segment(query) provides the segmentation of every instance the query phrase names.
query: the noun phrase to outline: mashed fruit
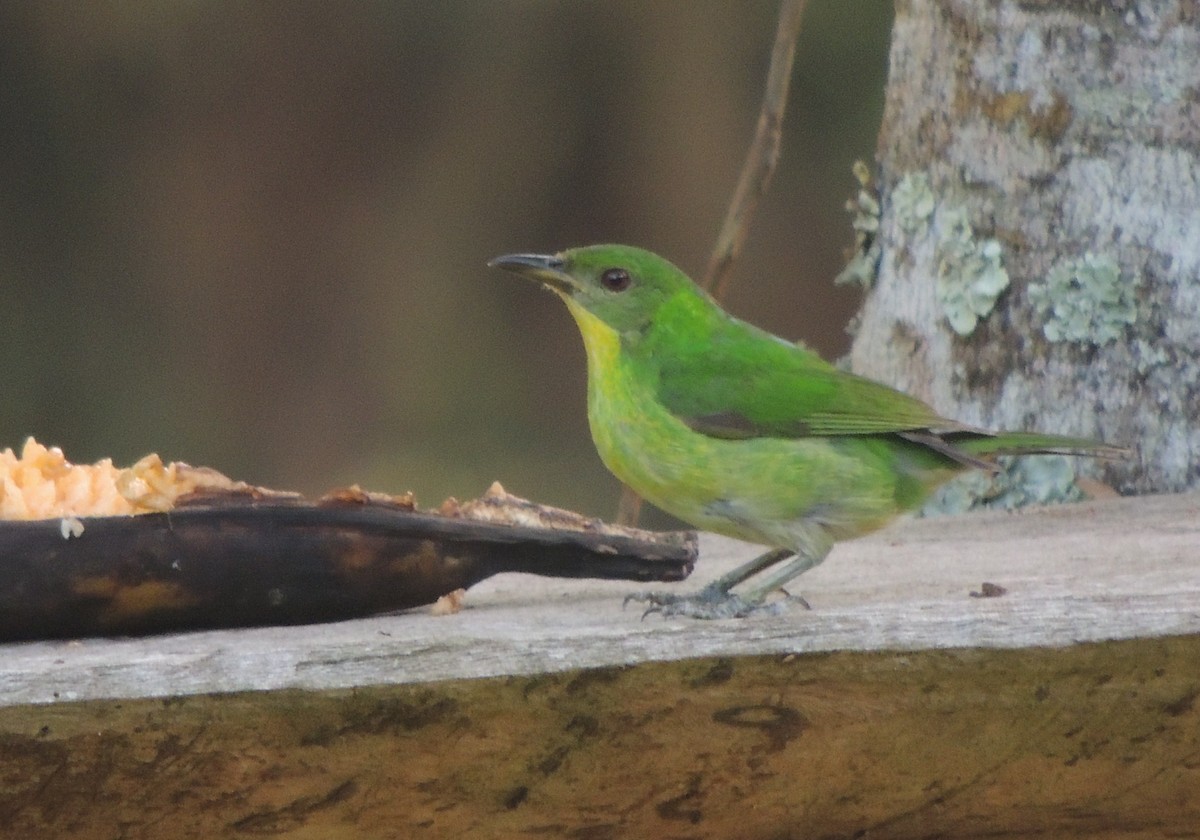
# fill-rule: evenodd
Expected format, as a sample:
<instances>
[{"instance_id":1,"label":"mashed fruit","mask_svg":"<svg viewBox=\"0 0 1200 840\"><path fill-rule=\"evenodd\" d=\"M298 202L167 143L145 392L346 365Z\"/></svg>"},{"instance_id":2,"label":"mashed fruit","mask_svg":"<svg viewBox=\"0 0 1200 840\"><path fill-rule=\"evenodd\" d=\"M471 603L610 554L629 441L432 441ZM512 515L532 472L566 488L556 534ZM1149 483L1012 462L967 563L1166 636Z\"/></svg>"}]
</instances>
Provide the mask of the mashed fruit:
<instances>
[{"instance_id":1,"label":"mashed fruit","mask_svg":"<svg viewBox=\"0 0 1200 840\"><path fill-rule=\"evenodd\" d=\"M86 466L69 463L59 447L46 447L29 437L18 455L11 448L0 451L0 519L36 519L93 516L127 515L170 510L178 498L201 489L233 489L234 483L215 471L195 468L180 462L164 464L157 454L147 455L131 467L118 468L107 458Z\"/></svg>"}]
</instances>

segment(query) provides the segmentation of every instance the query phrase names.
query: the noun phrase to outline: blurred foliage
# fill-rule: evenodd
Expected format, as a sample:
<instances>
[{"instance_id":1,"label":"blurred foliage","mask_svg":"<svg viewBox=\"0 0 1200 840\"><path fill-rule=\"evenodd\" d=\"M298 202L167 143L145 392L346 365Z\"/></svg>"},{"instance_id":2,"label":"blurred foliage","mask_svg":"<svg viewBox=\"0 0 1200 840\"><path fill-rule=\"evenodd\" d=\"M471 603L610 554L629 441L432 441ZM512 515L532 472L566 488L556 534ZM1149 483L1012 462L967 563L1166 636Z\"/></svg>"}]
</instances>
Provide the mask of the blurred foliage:
<instances>
[{"instance_id":1,"label":"blurred foliage","mask_svg":"<svg viewBox=\"0 0 1200 840\"><path fill-rule=\"evenodd\" d=\"M473 497L498 478L513 492L607 516L615 507L617 487L594 455L585 426L583 351L573 324L556 299L483 265L497 254L617 240L656 249L696 275L702 271L753 132L777 11L775 2L371 2L28 3L0 4L0 355L6 371L0 410L0 446L17 445L30 433L80 462L107 456L126 463L151 450L258 483L315 492L352 481L383 492L411 489L428 505L448 494ZM811 2L799 47L781 164L736 270L729 307L742 317L836 356L858 293L831 285L854 238L842 205L856 190L850 164L872 155L883 97L891 6L881 0Z\"/></svg>"}]
</instances>

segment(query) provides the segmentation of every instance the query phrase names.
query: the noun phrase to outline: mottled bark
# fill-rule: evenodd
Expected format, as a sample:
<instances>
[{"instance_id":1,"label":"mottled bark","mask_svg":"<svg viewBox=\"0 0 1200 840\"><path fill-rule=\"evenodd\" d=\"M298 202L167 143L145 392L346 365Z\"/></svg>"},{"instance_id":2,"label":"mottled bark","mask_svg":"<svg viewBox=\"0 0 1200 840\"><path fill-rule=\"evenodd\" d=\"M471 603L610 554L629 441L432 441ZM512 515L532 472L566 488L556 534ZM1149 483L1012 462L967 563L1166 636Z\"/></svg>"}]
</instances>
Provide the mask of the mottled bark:
<instances>
[{"instance_id":1,"label":"mottled bark","mask_svg":"<svg viewBox=\"0 0 1200 840\"><path fill-rule=\"evenodd\" d=\"M1200 8L1193 2L996 2L911 0L897 4L886 106L879 141L879 270L864 305L850 360L855 370L918 394L949 416L989 427L1085 434L1136 447L1137 458L1101 467L1106 478L1123 491L1175 490L1197 485L1200 473L1200 219Z\"/></svg>"}]
</instances>

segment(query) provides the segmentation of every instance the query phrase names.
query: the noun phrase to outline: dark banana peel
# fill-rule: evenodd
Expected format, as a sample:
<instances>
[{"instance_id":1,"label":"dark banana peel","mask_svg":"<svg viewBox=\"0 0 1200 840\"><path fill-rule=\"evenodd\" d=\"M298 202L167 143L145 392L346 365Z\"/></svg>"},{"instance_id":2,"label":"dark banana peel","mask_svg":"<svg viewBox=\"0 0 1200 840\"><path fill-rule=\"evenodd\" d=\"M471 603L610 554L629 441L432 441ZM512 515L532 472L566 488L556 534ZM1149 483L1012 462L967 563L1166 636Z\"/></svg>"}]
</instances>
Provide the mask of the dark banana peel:
<instances>
[{"instance_id":1,"label":"dark banana peel","mask_svg":"<svg viewBox=\"0 0 1200 840\"><path fill-rule=\"evenodd\" d=\"M440 512L419 512L411 503L350 488L314 502L252 487L238 492L204 492L184 499L168 513L0 522L0 641L144 634L265 625L289 625L349 619L421 606L501 572L522 572L555 577L658 581L678 581L690 574L698 552L695 532L655 533L622 528L510 496L496 485L483 498L460 504L449 499Z\"/></svg>"}]
</instances>

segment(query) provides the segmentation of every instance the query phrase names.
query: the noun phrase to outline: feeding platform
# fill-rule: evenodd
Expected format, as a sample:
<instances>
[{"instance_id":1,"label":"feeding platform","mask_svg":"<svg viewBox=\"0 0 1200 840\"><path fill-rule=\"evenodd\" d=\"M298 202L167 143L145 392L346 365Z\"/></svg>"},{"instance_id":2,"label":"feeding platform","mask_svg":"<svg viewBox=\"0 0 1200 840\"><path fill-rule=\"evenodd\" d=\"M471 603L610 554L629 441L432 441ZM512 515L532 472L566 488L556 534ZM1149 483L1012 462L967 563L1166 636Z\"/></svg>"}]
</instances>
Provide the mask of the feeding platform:
<instances>
[{"instance_id":1,"label":"feeding platform","mask_svg":"<svg viewBox=\"0 0 1200 840\"><path fill-rule=\"evenodd\" d=\"M827 563L798 580L812 610L793 604L776 614L713 622L646 616L622 596L644 588L696 587L752 555L754 547L702 534L697 571L683 583L650 584L498 574L469 590L461 612L435 616L426 608L338 623L19 643L0 646L0 830L12 837L517 837L857 837L1192 836L1200 825L1200 495L1108 500L1022 512L909 521L835 549Z\"/></svg>"}]
</instances>

